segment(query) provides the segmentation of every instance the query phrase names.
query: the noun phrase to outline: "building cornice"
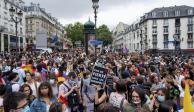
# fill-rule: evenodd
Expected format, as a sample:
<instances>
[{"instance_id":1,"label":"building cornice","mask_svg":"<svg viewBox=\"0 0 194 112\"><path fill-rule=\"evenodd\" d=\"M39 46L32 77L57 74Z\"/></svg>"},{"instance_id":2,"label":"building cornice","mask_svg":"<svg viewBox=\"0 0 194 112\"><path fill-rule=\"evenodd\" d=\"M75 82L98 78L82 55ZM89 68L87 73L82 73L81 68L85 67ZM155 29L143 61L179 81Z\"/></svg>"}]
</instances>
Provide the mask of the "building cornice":
<instances>
[{"instance_id":1,"label":"building cornice","mask_svg":"<svg viewBox=\"0 0 194 112\"><path fill-rule=\"evenodd\" d=\"M9 0L4 0L13 6L23 11L24 12L25 12L24 8L21 7L17 5L11 1Z\"/></svg>"}]
</instances>

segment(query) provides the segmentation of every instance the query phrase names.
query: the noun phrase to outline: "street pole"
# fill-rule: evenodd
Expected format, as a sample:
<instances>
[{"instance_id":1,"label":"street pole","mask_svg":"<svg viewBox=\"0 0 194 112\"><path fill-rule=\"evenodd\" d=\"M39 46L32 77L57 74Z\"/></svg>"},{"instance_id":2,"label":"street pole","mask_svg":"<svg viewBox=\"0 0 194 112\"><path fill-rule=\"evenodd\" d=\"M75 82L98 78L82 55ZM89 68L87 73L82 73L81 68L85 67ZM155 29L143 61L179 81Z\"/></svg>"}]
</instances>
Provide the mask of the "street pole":
<instances>
[{"instance_id":1,"label":"street pole","mask_svg":"<svg viewBox=\"0 0 194 112\"><path fill-rule=\"evenodd\" d=\"M141 57L143 55L142 50L143 44L143 42L142 39L143 41L142 37L143 39L142 34L142 28L141 31L141 43L140 41L141 47Z\"/></svg>"},{"instance_id":2,"label":"street pole","mask_svg":"<svg viewBox=\"0 0 194 112\"><path fill-rule=\"evenodd\" d=\"M17 18L16 16L15 23L15 27L16 31L15 29L16 39L16 51L19 51L20 54L20 48L18 48L18 25Z\"/></svg>"},{"instance_id":3,"label":"street pole","mask_svg":"<svg viewBox=\"0 0 194 112\"><path fill-rule=\"evenodd\" d=\"M95 39L96 41L97 31L97 24L96 26L97 22L97 9L95 7L94 12L95 16L94 14L95 22ZM97 58L96 45L95 46L95 60Z\"/></svg>"},{"instance_id":4,"label":"street pole","mask_svg":"<svg viewBox=\"0 0 194 112\"><path fill-rule=\"evenodd\" d=\"M18 51L20 53L20 48L18 47L18 23L20 23L22 21L22 16L23 16L23 14L21 10L20 11L17 11L17 9L15 9L12 7L9 9L10 15L11 16L11 19L15 23L15 35L16 35L16 51ZM17 16L16 15L14 20L14 15L16 12ZM18 16L18 17L17 16Z\"/></svg>"},{"instance_id":5,"label":"street pole","mask_svg":"<svg viewBox=\"0 0 194 112\"><path fill-rule=\"evenodd\" d=\"M96 41L97 31L97 11L99 7L99 3L98 5L99 0L92 0L93 4L93 6L92 6L94 10L94 14L95 24L95 39ZM95 47L95 60L97 57L96 44Z\"/></svg>"}]
</instances>

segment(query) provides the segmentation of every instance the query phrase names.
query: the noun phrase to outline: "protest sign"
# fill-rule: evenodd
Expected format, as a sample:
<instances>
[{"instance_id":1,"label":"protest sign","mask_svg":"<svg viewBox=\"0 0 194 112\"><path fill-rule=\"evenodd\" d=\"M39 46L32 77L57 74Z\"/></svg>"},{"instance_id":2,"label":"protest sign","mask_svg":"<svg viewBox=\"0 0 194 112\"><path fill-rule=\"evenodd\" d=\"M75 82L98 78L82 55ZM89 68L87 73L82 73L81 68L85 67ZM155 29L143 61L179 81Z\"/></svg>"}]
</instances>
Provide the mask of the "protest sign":
<instances>
[{"instance_id":1,"label":"protest sign","mask_svg":"<svg viewBox=\"0 0 194 112\"><path fill-rule=\"evenodd\" d=\"M105 68L97 66L94 66L93 71L91 78L90 85L99 85L103 86L105 82L107 77L107 73L105 72L107 72Z\"/></svg>"},{"instance_id":2,"label":"protest sign","mask_svg":"<svg viewBox=\"0 0 194 112\"><path fill-rule=\"evenodd\" d=\"M112 76L108 76L106 82L107 85L109 86L113 86L113 77Z\"/></svg>"}]
</instances>

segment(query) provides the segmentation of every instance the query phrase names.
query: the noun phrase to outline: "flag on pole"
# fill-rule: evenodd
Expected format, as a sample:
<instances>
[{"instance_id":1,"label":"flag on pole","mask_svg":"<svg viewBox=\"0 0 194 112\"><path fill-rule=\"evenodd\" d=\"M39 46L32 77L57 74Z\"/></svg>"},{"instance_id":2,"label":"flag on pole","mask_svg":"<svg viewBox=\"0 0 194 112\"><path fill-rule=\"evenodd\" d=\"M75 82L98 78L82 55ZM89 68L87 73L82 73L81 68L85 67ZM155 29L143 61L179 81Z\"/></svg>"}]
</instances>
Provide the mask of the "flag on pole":
<instances>
[{"instance_id":1,"label":"flag on pole","mask_svg":"<svg viewBox=\"0 0 194 112\"><path fill-rule=\"evenodd\" d=\"M194 112L194 107L193 109L191 99L189 86L190 85L186 84L185 89L184 102L184 106L183 104L184 108L184 112Z\"/></svg>"}]
</instances>

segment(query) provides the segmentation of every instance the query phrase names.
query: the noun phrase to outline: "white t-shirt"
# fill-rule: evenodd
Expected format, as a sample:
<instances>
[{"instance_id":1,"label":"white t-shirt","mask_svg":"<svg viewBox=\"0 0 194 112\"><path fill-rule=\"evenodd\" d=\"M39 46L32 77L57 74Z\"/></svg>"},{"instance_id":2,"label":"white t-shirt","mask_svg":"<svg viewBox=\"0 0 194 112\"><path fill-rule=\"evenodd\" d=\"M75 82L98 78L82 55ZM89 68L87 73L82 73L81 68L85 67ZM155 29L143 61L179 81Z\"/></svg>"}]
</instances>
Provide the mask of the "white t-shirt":
<instances>
[{"instance_id":1,"label":"white t-shirt","mask_svg":"<svg viewBox=\"0 0 194 112\"><path fill-rule=\"evenodd\" d=\"M31 87L32 91L32 95L37 96L38 90L38 86L39 88L40 84L39 82L36 82L37 86L37 91L36 89L35 82L31 83L32 84L28 83L27 84Z\"/></svg>"},{"instance_id":2,"label":"white t-shirt","mask_svg":"<svg viewBox=\"0 0 194 112\"><path fill-rule=\"evenodd\" d=\"M4 106L3 105L3 98L0 98L0 107Z\"/></svg>"},{"instance_id":3,"label":"white t-shirt","mask_svg":"<svg viewBox=\"0 0 194 112\"><path fill-rule=\"evenodd\" d=\"M12 85L12 92L18 92L20 88L20 85L17 83L16 83Z\"/></svg>"},{"instance_id":4,"label":"white t-shirt","mask_svg":"<svg viewBox=\"0 0 194 112\"><path fill-rule=\"evenodd\" d=\"M50 105L46 105L46 108L47 112L49 112Z\"/></svg>"},{"instance_id":5,"label":"white t-shirt","mask_svg":"<svg viewBox=\"0 0 194 112\"><path fill-rule=\"evenodd\" d=\"M115 107L120 108L121 103L123 98L125 98L125 96L123 95L118 94L114 92L110 94L109 103L110 103Z\"/></svg>"},{"instance_id":6,"label":"white t-shirt","mask_svg":"<svg viewBox=\"0 0 194 112\"><path fill-rule=\"evenodd\" d=\"M181 83L181 82L185 77L182 75L178 76L180 77L176 77L176 81L177 80L180 85Z\"/></svg>"}]
</instances>

